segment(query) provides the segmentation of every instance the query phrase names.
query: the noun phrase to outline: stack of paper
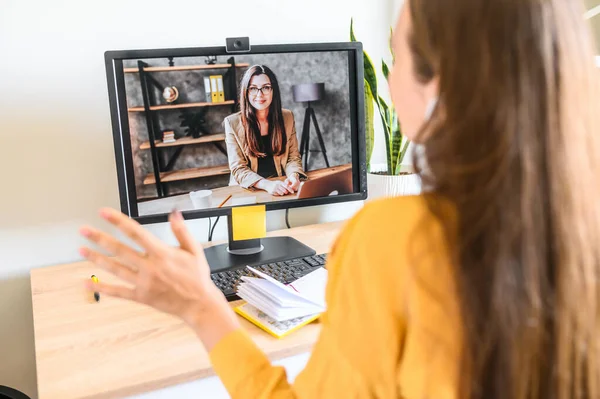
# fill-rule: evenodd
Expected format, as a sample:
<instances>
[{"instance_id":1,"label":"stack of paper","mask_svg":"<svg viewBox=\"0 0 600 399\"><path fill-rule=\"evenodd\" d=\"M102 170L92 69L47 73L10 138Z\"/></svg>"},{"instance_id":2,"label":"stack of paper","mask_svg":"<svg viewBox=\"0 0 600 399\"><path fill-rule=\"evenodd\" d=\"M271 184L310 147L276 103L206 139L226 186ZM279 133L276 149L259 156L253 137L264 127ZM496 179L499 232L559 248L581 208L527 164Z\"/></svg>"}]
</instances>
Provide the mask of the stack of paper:
<instances>
[{"instance_id":1,"label":"stack of paper","mask_svg":"<svg viewBox=\"0 0 600 399\"><path fill-rule=\"evenodd\" d=\"M265 274L253 268L248 268L259 277L253 277L243 276L237 292L238 296L249 303L239 307L235 310L250 321L274 335L280 337L317 318L326 309L325 298L325 288L327 280L327 269L319 268L312 272L289 284L285 285Z\"/></svg>"}]
</instances>

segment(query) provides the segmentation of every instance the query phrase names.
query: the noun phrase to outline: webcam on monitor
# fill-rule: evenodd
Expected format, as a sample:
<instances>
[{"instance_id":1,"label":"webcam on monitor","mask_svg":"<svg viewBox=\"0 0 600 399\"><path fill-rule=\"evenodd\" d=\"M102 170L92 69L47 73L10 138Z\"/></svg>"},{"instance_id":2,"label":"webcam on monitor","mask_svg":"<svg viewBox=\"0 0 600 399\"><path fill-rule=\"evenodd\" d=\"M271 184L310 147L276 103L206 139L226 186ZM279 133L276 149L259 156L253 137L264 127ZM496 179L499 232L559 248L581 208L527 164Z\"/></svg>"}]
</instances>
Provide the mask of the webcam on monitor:
<instances>
[{"instance_id":1,"label":"webcam on monitor","mask_svg":"<svg viewBox=\"0 0 600 399\"><path fill-rule=\"evenodd\" d=\"M251 49L249 37L235 37L231 38L226 38L226 53L243 53L250 52Z\"/></svg>"}]
</instances>

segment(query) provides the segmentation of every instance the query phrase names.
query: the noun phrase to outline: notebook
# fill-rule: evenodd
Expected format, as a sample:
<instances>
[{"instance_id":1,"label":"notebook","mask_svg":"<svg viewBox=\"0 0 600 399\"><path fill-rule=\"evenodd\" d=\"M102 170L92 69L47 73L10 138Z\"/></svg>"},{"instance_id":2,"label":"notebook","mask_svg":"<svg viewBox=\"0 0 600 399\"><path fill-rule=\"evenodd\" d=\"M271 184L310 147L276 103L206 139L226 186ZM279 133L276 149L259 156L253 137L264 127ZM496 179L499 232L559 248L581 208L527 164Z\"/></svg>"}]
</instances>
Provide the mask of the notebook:
<instances>
[{"instance_id":1,"label":"notebook","mask_svg":"<svg viewBox=\"0 0 600 399\"><path fill-rule=\"evenodd\" d=\"M258 277L242 276L237 291L237 295L248 303L235 308L236 312L264 330L279 338L288 334L306 324L318 318L326 309L325 298L325 288L327 280L327 269L319 268L295 281L286 285L251 267L247 267Z\"/></svg>"},{"instance_id":2,"label":"notebook","mask_svg":"<svg viewBox=\"0 0 600 399\"><path fill-rule=\"evenodd\" d=\"M321 315L319 314L297 318L279 322L271 318L250 304L247 303L235 308L235 312L248 320L263 330L277 338L281 338L295 331L317 319Z\"/></svg>"}]
</instances>

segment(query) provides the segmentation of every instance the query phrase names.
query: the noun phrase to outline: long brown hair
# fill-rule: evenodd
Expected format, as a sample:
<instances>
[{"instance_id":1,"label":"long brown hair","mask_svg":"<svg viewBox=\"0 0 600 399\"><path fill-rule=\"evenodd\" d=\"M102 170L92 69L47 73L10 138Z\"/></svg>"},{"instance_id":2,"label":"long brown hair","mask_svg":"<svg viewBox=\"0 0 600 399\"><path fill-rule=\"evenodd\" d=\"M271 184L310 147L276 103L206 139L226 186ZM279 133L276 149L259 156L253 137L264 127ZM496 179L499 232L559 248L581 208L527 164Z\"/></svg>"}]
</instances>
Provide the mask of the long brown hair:
<instances>
[{"instance_id":1,"label":"long brown hair","mask_svg":"<svg viewBox=\"0 0 600 399\"><path fill-rule=\"evenodd\" d=\"M280 90L277 78L271 69L264 65L253 65L247 70L242 78L240 86L240 101L241 117L246 136L247 150L253 157L263 157L266 155L260 145L260 140L261 134L255 108L249 103L248 94L248 90L252 77L264 74L269 77L272 89L272 101L268 112L269 135L271 138L271 146L274 155L281 155L286 151L287 143L287 136L285 130Z\"/></svg>"},{"instance_id":2,"label":"long brown hair","mask_svg":"<svg viewBox=\"0 0 600 399\"><path fill-rule=\"evenodd\" d=\"M439 78L440 97L436 111L421 133L426 136L423 155L415 160L415 167L427 165L420 171L424 185L455 204L459 221L452 227L437 204L431 200L429 207L445 223L448 239L456 242L453 257L464 335L460 398L600 398L600 286L600 144L599 140L600 88L593 61L595 50L589 29L583 19L584 7L578 0L408 0L413 25L409 38L417 78L424 83Z\"/></svg>"}]
</instances>

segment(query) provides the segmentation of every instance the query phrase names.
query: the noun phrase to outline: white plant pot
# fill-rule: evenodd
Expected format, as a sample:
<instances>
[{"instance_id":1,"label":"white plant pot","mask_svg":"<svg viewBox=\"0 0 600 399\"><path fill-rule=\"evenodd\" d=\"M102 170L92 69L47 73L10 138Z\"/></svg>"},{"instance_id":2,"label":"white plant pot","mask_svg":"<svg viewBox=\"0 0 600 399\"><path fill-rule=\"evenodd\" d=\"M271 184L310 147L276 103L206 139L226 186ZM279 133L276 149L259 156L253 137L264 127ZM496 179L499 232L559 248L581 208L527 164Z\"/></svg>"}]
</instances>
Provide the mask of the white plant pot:
<instances>
[{"instance_id":1,"label":"white plant pot","mask_svg":"<svg viewBox=\"0 0 600 399\"><path fill-rule=\"evenodd\" d=\"M380 198L411 195L417 195L421 193L421 181L419 175L412 173L395 176L374 174L370 173L367 175L368 191L368 200Z\"/></svg>"}]
</instances>

